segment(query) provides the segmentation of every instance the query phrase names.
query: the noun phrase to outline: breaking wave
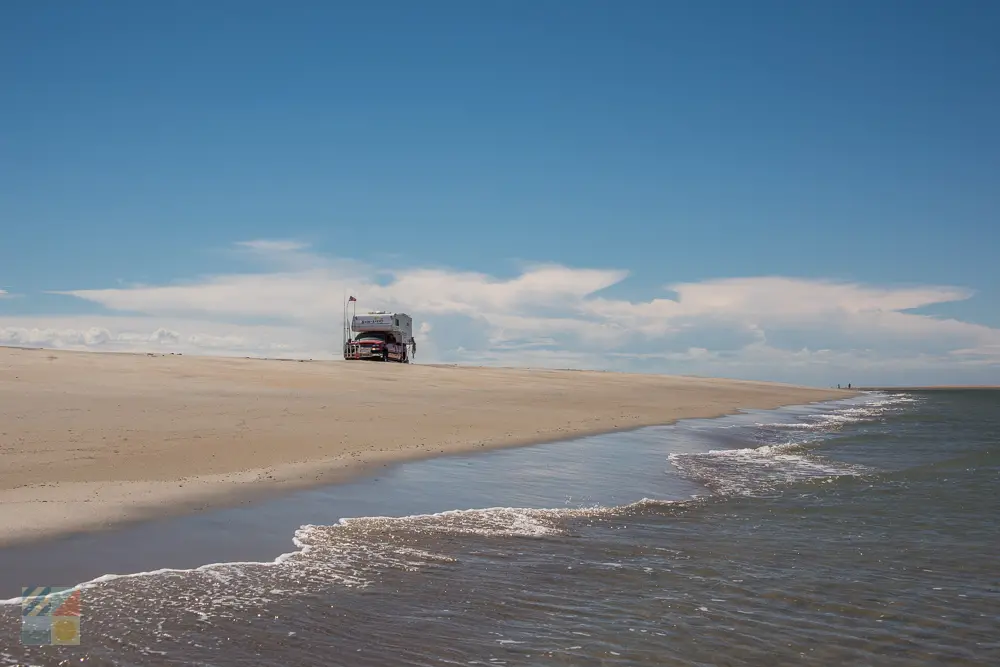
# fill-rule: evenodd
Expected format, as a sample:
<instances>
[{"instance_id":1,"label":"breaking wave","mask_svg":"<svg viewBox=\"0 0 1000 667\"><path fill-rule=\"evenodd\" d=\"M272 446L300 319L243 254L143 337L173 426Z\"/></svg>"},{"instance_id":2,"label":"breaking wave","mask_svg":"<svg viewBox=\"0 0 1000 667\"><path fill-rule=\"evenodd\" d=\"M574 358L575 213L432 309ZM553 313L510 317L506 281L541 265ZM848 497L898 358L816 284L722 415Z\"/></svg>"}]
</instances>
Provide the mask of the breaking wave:
<instances>
[{"instance_id":1,"label":"breaking wave","mask_svg":"<svg viewBox=\"0 0 1000 667\"><path fill-rule=\"evenodd\" d=\"M805 453L809 447L796 443L731 450L716 450L701 454L671 454L668 458L681 473L703 484L715 493L725 495L750 495L773 490L779 487L816 479L826 479L846 475L860 475L872 472L870 468L854 464L835 463Z\"/></svg>"},{"instance_id":2,"label":"breaking wave","mask_svg":"<svg viewBox=\"0 0 1000 667\"><path fill-rule=\"evenodd\" d=\"M258 619L267 610L278 609L292 601L303 605L332 594L350 594L383 582L394 573L426 573L435 568L459 567L469 556L469 538L494 546L516 539L536 541L571 535L573 519L595 520L655 512L675 502L646 499L623 506L568 509L489 508L397 517L366 517L343 519L335 525L303 525L294 534L295 550L268 562L215 563L192 569L167 569L123 575L105 575L74 587L85 592L86 605L93 610L86 618L88 636L100 636L105 645L98 649L108 656L133 655L140 661L180 649L229 653L228 636L247 627L248 619ZM138 614L151 630L133 633ZM0 613L0 632L13 623L12 617ZM22 601L16 597L1 604L16 605ZM9 664L8 656L0 655L0 664Z\"/></svg>"},{"instance_id":3,"label":"breaking wave","mask_svg":"<svg viewBox=\"0 0 1000 667\"><path fill-rule=\"evenodd\" d=\"M904 409L922 399L906 394L891 395L877 393L866 396L863 403L856 405L849 405L830 412L823 412L805 416L803 421L791 422L757 423L757 427L784 430L823 431L835 430L852 424L869 421L876 421L891 413Z\"/></svg>"},{"instance_id":4,"label":"breaking wave","mask_svg":"<svg viewBox=\"0 0 1000 667\"><path fill-rule=\"evenodd\" d=\"M798 432L802 434L801 439L789 442L734 449L718 449L703 453L673 453L667 458L681 474L702 484L715 493L722 495L751 495L774 490L779 487L812 480L829 480L841 476L856 476L873 473L875 469L866 466L832 461L821 456L817 450L840 430L849 425L877 421L920 400L907 394L891 395L877 393L867 396L861 404L843 406L831 411L806 415L799 421L755 424L766 433L775 432L793 436Z\"/></svg>"},{"instance_id":5,"label":"breaking wave","mask_svg":"<svg viewBox=\"0 0 1000 667\"><path fill-rule=\"evenodd\" d=\"M380 516L345 518L333 525L304 525L296 531L293 540L297 550L280 555L272 562L233 562L208 564L192 569L165 569L121 575L108 574L78 585L73 589L88 590L88 599L97 602L103 598L139 592L154 578L159 589L178 589L175 595L158 595L155 603L167 608L180 607L200 615L238 611L269 601L274 595L303 594L332 585L362 588L374 583L381 573L391 569L414 571L431 566L455 563L456 559L436 551L432 545L442 545L442 538L473 536L488 538L540 538L568 535L570 520L610 518L631 515L684 502L646 499L622 506L548 509L502 507L448 511L432 514L395 517ZM8 605L21 604L21 597L0 601ZM192 590L212 592L193 597L187 592Z\"/></svg>"}]
</instances>

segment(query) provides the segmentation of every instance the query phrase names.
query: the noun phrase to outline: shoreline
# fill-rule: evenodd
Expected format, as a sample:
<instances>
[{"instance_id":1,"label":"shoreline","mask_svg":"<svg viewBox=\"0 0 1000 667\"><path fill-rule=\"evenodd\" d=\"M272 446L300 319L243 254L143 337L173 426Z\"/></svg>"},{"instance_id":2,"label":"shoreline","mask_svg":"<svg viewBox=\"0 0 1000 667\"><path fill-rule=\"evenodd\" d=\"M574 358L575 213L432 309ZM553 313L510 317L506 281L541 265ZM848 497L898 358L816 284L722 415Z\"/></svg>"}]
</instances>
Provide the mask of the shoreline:
<instances>
[{"instance_id":1,"label":"shoreline","mask_svg":"<svg viewBox=\"0 0 1000 667\"><path fill-rule=\"evenodd\" d=\"M925 386L884 386L858 387L857 391L898 392L921 391L994 391L1000 389L1000 385L927 385Z\"/></svg>"},{"instance_id":2,"label":"shoreline","mask_svg":"<svg viewBox=\"0 0 1000 667\"><path fill-rule=\"evenodd\" d=\"M0 546L31 543L79 533L100 531L147 520L238 506L283 493L363 478L391 465L434 457L527 446L673 423L679 420L718 417L748 409L774 409L856 396L859 392L737 380L584 371L330 362L272 363L267 359L149 355L117 355L37 349L0 348L0 460Z\"/></svg>"},{"instance_id":3,"label":"shoreline","mask_svg":"<svg viewBox=\"0 0 1000 667\"><path fill-rule=\"evenodd\" d=\"M303 527L335 527L340 520L379 517L432 517L455 511L490 512L491 508L525 513L595 508L624 510L639 503L681 503L714 494L672 467L656 465L668 453L705 451L729 442L729 428L760 420L797 421L804 408L810 414L830 413L859 404L850 398L816 403L784 406L771 410L756 410L709 418L683 419L665 426L649 426L521 447L450 454L390 465L372 475L300 490L279 490L248 505L212 508L204 512L155 517L116 525L106 530L86 531L0 547L0 604L16 604L16 591L25 582L55 581L85 587L101 581L171 572L193 572L229 565L274 565L302 551L295 538ZM520 475L530 470L545 470L541 475ZM581 499L579 480L587 480Z\"/></svg>"}]
</instances>

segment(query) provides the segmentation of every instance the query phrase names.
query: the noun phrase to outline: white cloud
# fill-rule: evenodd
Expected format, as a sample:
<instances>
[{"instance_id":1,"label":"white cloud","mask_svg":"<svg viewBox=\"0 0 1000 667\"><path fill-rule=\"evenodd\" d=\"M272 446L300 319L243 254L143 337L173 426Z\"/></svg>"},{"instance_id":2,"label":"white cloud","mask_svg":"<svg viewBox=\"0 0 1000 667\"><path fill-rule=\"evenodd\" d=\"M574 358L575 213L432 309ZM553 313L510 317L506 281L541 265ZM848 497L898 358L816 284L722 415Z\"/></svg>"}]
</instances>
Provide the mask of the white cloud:
<instances>
[{"instance_id":1,"label":"white cloud","mask_svg":"<svg viewBox=\"0 0 1000 667\"><path fill-rule=\"evenodd\" d=\"M1000 363L1000 343L995 344L988 344L975 348L951 350L951 354L957 357L964 357L968 358L972 361L976 361L984 363L991 361L991 360Z\"/></svg>"},{"instance_id":2,"label":"white cloud","mask_svg":"<svg viewBox=\"0 0 1000 667\"><path fill-rule=\"evenodd\" d=\"M847 374L944 373L971 375L994 372L1000 360L1000 330L971 323L916 314L913 309L970 298L973 292L954 286L873 286L856 283L774 276L719 279L666 285L663 297L638 302L601 296L600 292L627 279L625 270L576 268L552 264L528 265L517 275L505 278L443 268L395 268L321 256L295 241L261 240L238 243L266 268L260 272L209 276L195 281L60 292L121 312L139 313L145 316L107 326L107 334L90 331L91 318L79 317L65 331L12 324L0 316L0 336L86 346L183 346L187 350L220 353L324 357L338 357L343 294L354 294L365 308L409 311L419 324L418 360L496 365L526 365L694 373L833 383Z\"/></svg>"},{"instance_id":3,"label":"white cloud","mask_svg":"<svg viewBox=\"0 0 1000 667\"><path fill-rule=\"evenodd\" d=\"M259 240L242 241L235 244L238 247L263 252L293 252L307 249L309 245L301 242L286 240L275 240L257 239Z\"/></svg>"},{"instance_id":4,"label":"white cloud","mask_svg":"<svg viewBox=\"0 0 1000 667\"><path fill-rule=\"evenodd\" d=\"M50 317L17 316L0 318L0 345L75 350L126 352L153 352L187 354L219 354L233 356L306 358L333 358L339 351L339 334L333 337L311 336L306 332L290 327L219 324L196 320L170 319L142 317L88 316Z\"/></svg>"}]
</instances>

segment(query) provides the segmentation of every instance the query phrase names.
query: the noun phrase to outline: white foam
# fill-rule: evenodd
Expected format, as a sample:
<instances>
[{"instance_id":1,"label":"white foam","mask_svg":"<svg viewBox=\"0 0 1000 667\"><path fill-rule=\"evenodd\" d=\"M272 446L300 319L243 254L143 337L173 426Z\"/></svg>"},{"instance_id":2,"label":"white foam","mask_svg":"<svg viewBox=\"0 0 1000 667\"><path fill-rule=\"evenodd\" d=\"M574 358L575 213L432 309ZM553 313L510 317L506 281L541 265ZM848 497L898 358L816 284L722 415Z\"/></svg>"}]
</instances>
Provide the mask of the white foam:
<instances>
[{"instance_id":1,"label":"white foam","mask_svg":"<svg viewBox=\"0 0 1000 667\"><path fill-rule=\"evenodd\" d=\"M715 492L727 495L749 495L783 485L813 479L849 475L860 475L870 470L862 466L837 463L799 452L803 449L803 443L786 443L782 444L731 450L713 450L706 453L670 454L667 459L682 473L703 483Z\"/></svg>"},{"instance_id":2,"label":"white foam","mask_svg":"<svg viewBox=\"0 0 1000 667\"><path fill-rule=\"evenodd\" d=\"M91 589L101 584L119 580L172 574L179 575L191 573L205 573L216 580L228 578L212 570L219 568L235 568L241 565L264 566L280 564L284 559L300 552L292 552L281 555L272 562L257 562L253 561L209 563L195 568L182 569L174 568L162 568L154 570L123 574L105 574L69 588L68 592ZM23 600L23 596L0 601L0 605L20 605Z\"/></svg>"},{"instance_id":3,"label":"white foam","mask_svg":"<svg viewBox=\"0 0 1000 667\"><path fill-rule=\"evenodd\" d=\"M394 517L381 516L346 518L331 526L307 524L296 530L292 540L297 550L278 555L273 561L247 561L212 563L189 569L168 568L125 574L106 574L74 586L69 590L89 590L112 582L148 577L200 574L216 586L230 588L250 576L253 568L276 568L293 570L292 583L319 577L349 586L365 587L370 581L364 572L389 567L411 570L433 564L455 562L452 558L400 543L400 536L416 537L437 534L535 538L561 534L560 521L566 518L610 516L643 508L678 502L645 498L634 503L617 507L601 507L544 509L505 507L445 511L440 513ZM236 598L222 596L213 599L212 604L224 606ZM23 597L0 601L7 605L20 605ZM204 611L192 608L189 612L202 615ZM262 590L273 591L276 587L270 584ZM294 594L294 588L283 589L286 594Z\"/></svg>"},{"instance_id":4,"label":"white foam","mask_svg":"<svg viewBox=\"0 0 1000 667\"><path fill-rule=\"evenodd\" d=\"M875 393L866 396L859 402L827 404L824 410L805 416L802 421L792 422L757 422L756 426L764 428L817 431L833 431L850 424L876 421L888 413L900 407L920 401L920 399L905 394L893 395Z\"/></svg>"}]
</instances>

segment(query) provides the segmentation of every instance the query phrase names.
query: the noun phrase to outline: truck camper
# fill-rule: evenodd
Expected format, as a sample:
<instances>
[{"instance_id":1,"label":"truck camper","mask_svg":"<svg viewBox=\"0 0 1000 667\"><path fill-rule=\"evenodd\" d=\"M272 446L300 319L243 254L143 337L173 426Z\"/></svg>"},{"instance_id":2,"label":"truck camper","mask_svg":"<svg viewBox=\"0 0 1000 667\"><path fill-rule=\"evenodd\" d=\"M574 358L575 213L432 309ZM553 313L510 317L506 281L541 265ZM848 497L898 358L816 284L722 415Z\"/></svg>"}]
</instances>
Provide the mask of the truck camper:
<instances>
[{"instance_id":1,"label":"truck camper","mask_svg":"<svg viewBox=\"0 0 1000 667\"><path fill-rule=\"evenodd\" d=\"M413 324L412 317L405 313L392 313L384 311L371 311L362 315L354 314L350 321L350 327L345 326L344 347L344 360L371 360L407 363L415 356L416 343L413 337ZM345 307L345 324L347 320Z\"/></svg>"}]
</instances>

